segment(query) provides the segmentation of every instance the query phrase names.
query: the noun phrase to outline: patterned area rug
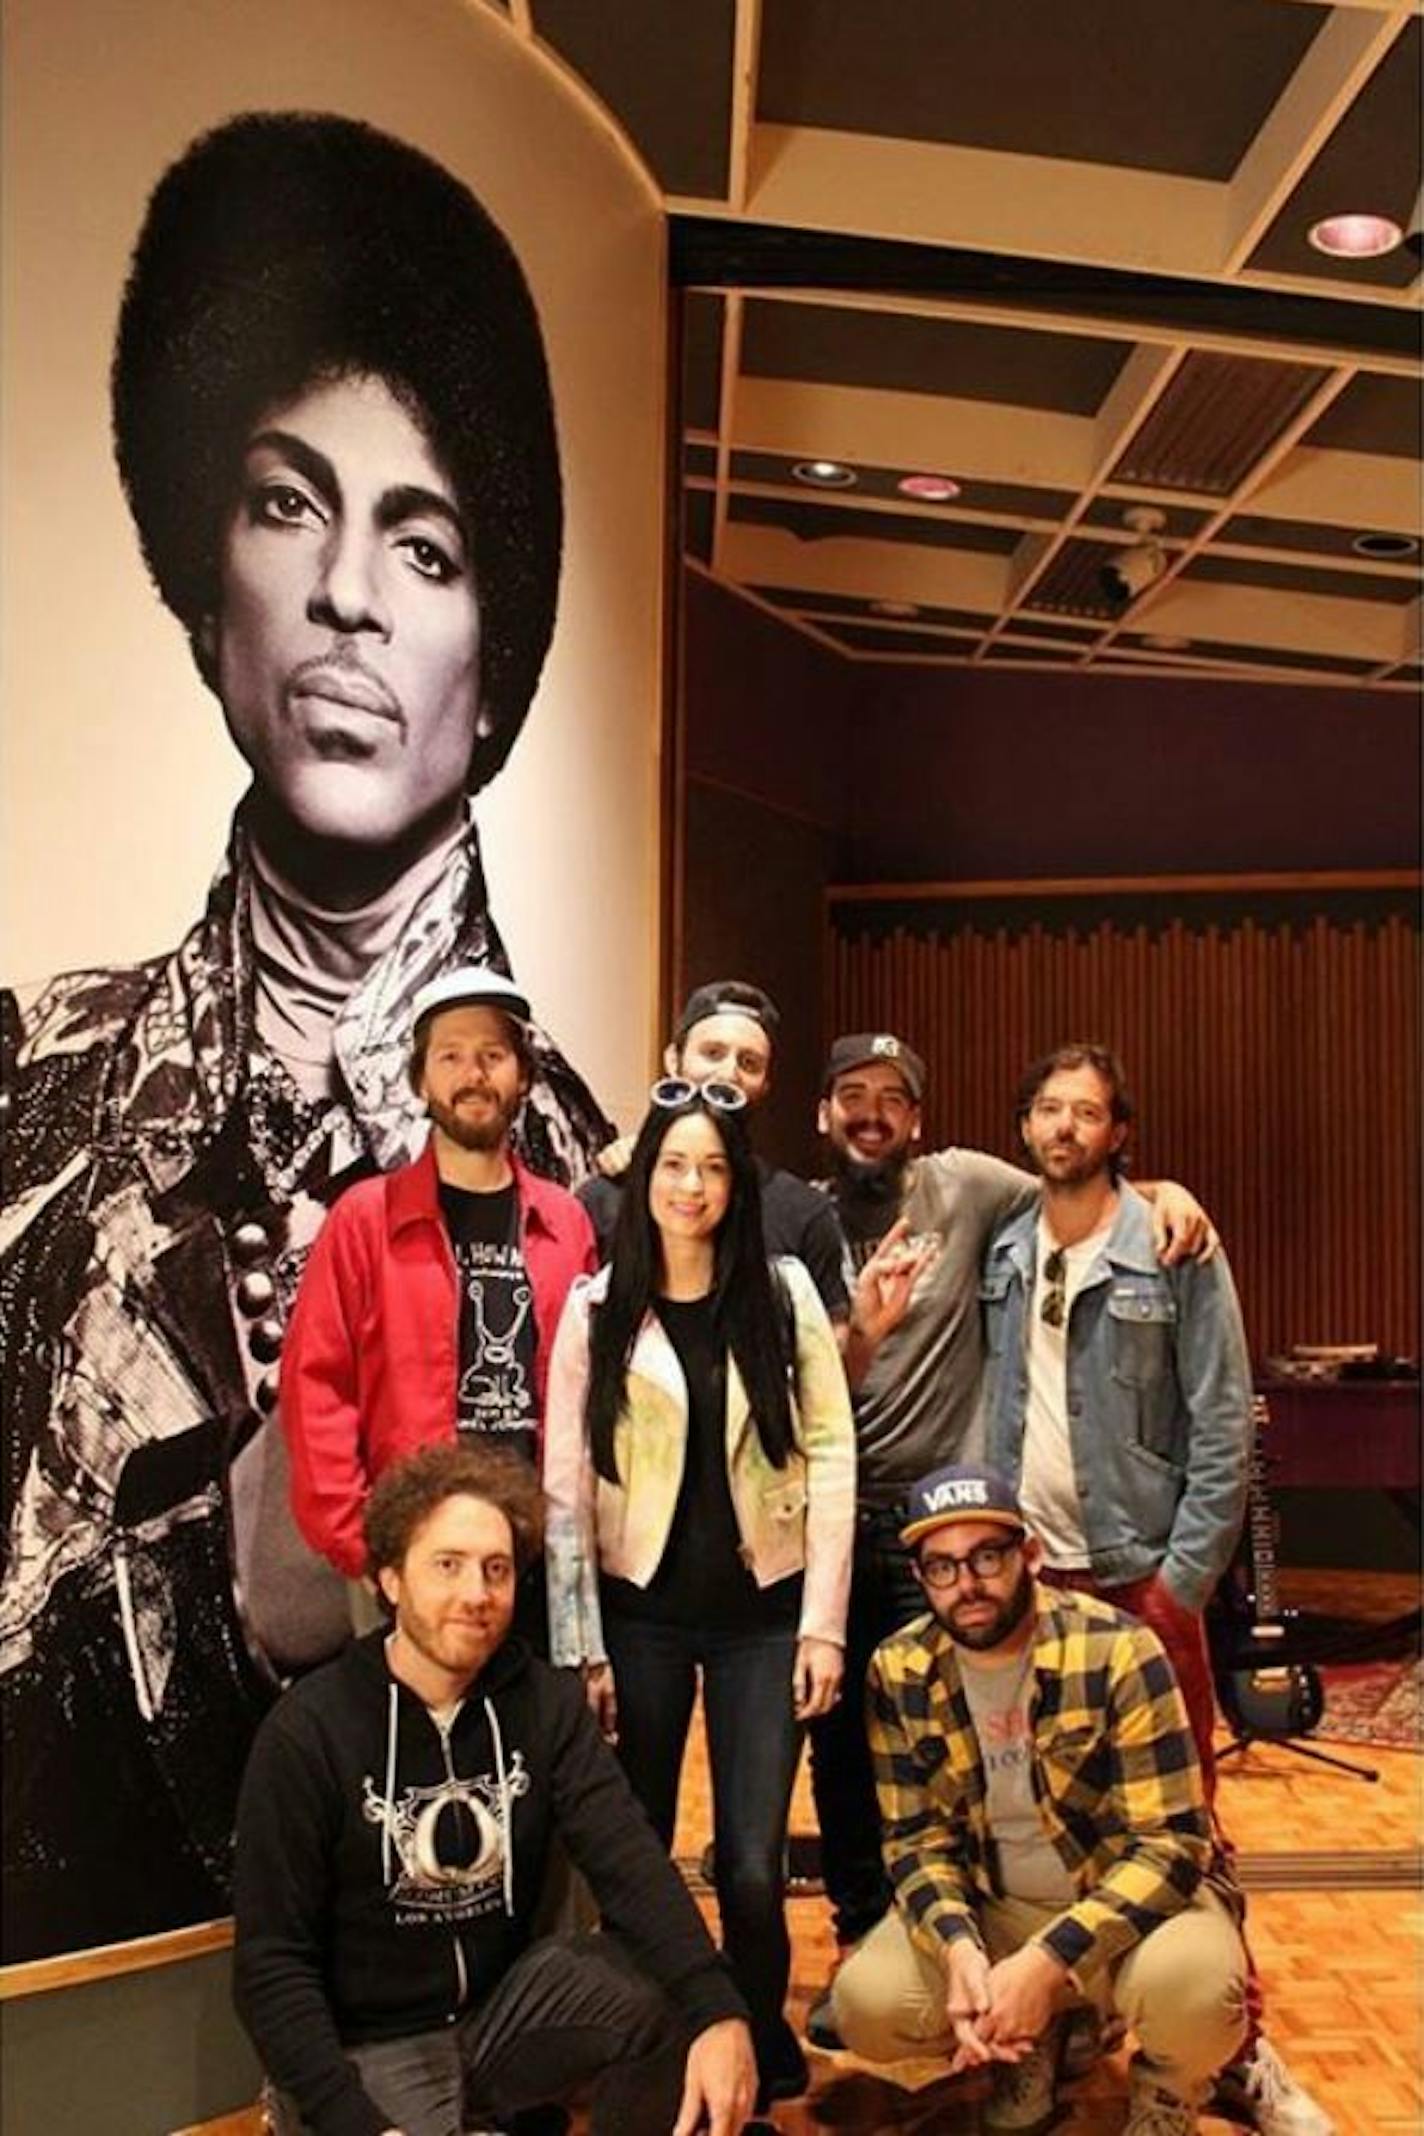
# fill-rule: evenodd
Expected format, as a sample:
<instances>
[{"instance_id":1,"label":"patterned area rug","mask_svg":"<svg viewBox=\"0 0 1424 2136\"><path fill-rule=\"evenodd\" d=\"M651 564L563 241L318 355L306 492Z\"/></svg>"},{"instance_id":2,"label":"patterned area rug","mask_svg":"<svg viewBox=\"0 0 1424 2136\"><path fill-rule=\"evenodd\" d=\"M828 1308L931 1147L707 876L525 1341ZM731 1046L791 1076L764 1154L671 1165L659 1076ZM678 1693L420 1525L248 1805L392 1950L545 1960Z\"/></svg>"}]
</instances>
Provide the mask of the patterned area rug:
<instances>
[{"instance_id":1,"label":"patterned area rug","mask_svg":"<svg viewBox=\"0 0 1424 2136\"><path fill-rule=\"evenodd\" d=\"M1424 1750L1421 1734L1421 1691L1424 1686L1424 1664L1416 1657L1403 1660L1329 1665L1322 1670L1326 1696L1324 1715L1315 1733L1323 1739L1393 1749Z\"/></svg>"}]
</instances>

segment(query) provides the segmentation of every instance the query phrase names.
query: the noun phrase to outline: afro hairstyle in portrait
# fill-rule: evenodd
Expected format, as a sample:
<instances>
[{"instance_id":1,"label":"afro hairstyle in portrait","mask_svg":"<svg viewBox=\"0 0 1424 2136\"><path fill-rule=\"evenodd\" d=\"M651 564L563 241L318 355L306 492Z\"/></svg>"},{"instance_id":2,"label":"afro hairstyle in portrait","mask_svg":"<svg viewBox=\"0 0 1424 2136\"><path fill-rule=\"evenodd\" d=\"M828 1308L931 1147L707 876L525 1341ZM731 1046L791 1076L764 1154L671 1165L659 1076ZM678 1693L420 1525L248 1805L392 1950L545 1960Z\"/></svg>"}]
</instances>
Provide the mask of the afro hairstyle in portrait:
<instances>
[{"instance_id":1,"label":"afro hairstyle in portrait","mask_svg":"<svg viewBox=\"0 0 1424 2136\"><path fill-rule=\"evenodd\" d=\"M362 123L321 113L246 113L196 140L158 181L133 255L119 319L111 378L117 464L148 568L162 599L184 624L207 680L200 632L219 612L222 533L237 495L244 448L259 418L323 380L362 374L382 379L417 423L452 483L465 525L481 619L481 722L466 783L473 792L500 769L529 708L553 629L560 564L562 501L557 439L545 351L535 306L511 245L464 185L426 155Z\"/></svg>"}]
</instances>

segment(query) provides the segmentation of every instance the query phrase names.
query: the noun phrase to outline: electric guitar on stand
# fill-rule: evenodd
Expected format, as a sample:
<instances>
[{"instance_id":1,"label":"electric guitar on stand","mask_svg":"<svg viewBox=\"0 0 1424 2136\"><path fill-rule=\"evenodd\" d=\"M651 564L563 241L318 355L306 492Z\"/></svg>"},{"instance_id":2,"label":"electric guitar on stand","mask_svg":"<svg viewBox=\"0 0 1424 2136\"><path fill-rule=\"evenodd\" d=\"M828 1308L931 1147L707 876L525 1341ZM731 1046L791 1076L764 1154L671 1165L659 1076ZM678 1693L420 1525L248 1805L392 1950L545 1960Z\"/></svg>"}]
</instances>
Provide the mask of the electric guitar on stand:
<instances>
[{"instance_id":1,"label":"electric guitar on stand","mask_svg":"<svg viewBox=\"0 0 1424 2136\"><path fill-rule=\"evenodd\" d=\"M1271 1500L1267 1475L1268 1459L1263 1440L1269 1433L1269 1408L1264 1396L1257 1394L1252 1401L1252 1438L1246 1530L1248 1563L1231 1567L1219 1588L1209 1627L1216 1697L1234 1738L1217 1760L1243 1752L1255 1741L1279 1742L1299 1755L1369 1780L1378 1780L1378 1771L1328 1755L1297 1740L1313 1732L1324 1712L1325 1694L1319 1670L1299 1653L1292 1636L1296 1611L1282 1609L1279 1599L1276 1556L1277 1516Z\"/></svg>"}]
</instances>

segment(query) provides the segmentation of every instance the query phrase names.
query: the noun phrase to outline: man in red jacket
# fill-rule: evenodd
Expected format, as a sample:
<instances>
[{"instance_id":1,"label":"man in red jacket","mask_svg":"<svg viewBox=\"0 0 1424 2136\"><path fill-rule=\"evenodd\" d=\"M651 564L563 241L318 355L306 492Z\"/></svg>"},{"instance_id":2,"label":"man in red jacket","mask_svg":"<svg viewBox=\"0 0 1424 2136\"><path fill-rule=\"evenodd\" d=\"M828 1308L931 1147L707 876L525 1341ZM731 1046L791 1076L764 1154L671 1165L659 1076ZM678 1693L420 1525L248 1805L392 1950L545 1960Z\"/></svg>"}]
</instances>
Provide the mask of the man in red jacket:
<instances>
[{"instance_id":1,"label":"man in red jacket","mask_svg":"<svg viewBox=\"0 0 1424 2136\"><path fill-rule=\"evenodd\" d=\"M547 1365L559 1316L573 1276L597 1266L589 1218L570 1193L529 1172L513 1153L510 1135L530 1081L529 1002L511 981L485 967L465 966L433 981L415 996L410 1078L432 1121L427 1147L414 1163L351 1187L334 1206L313 1247L293 1312L282 1376L281 1419L290 1452L293 1510L306 1541L351 1580L368 1573L361 1518L371 1485L392 1461L422 1445L470 1434L493 1439L537 1466ZM542 1581L536 1574L521 1590L521 1628L539 1640Z\"/></svg>"}]
</instances>

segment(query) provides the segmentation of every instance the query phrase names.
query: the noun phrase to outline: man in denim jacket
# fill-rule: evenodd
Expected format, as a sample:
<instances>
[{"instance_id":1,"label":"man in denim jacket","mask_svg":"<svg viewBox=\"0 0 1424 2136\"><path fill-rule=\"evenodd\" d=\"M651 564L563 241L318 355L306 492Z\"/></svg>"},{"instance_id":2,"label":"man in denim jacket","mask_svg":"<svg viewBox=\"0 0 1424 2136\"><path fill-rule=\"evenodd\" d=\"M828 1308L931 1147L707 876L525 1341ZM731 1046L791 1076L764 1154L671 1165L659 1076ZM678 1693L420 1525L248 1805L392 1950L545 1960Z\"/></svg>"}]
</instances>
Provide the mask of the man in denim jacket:
<instances>
[{"instance_id":1,"label":"man in denim jacket","mask_svg":"<svg viewBox=\"0 0 1424 2136\"><path fill-rule=\"evenodd\" d=\"M1149 1207L1120 1176L1132 1109L1119 1064L1099 1047L1067 1045L1034 1065L1020 1087L1016 1114L1026 1150L1044 1181L1041 1201L1004 1224L989 1249L981 1285L986 1339L985 1415L989 1459L1022 1483L1025 1514L1045 1542L1046 1570L1101 1589L1159 1629L1182 1679L1205 1771L1210 1776L1211 1690L1201 1646L1200 1612L1233 1555L1245 1508L1250 1437L1250 1367L1236 1292L1223 1254L1164 1267L1154 1251Z\"/></svg>"},{"instance_id":2,"label":"man in denim jacket","mask_svg":"<svg viewBox=\"0 0 1424 2136\"><path fill-rule=\"evenodd\" d=\"M1020 1085L1015 1113L1024 1145L1044 1184L1040 1203L1008 1219L989 1246L981 1285L986 1357L984 1401L987 1458L1018 1490L1025 1521L1043 1545L1042 1583L1100 1594L1148 1624L1160 1637L1180 1683L1197 1748L1208 1809L1215 1796L1214 1703L1201 1611L1233 1555L1246 1506L1251 1428L1251 1367L1235 1288L1223 1254L1164 1266L1154 1251L1150 1207L1121 1176L1133 1110L1119 1061L1103 1047L1072 1043L1035 1062ZM1249 2053L1226 2073L1233 2106L1268 2136L1325 2136L1333 2124L1291 2078L1267 2042L1255 2035ZM1259 2019L1259 1985L1251 1981L1251 2015Z\"/></svg>"}]
</instances>

